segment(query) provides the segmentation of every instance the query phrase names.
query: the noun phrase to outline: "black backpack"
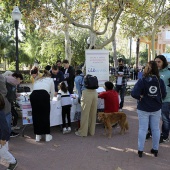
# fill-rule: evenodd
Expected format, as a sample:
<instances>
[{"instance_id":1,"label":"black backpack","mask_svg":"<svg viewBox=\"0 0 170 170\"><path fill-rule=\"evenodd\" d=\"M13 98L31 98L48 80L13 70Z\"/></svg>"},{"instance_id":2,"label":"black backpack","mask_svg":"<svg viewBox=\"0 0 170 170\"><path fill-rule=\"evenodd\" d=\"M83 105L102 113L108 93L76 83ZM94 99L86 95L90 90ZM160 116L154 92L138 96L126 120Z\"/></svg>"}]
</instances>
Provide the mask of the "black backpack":
<instances>
[{"instance_id":1,"label":"black backpack","mask_svg":"<svg viewBox=\"0 0 170 170\"><path fill-rule=\"evenodd\" d=\"M98 86L98 81L97 77L89 74L85 76L84 79L84 84L85 88L90 89L96 89L100 86Z\"/></svg>"}]
</instances>

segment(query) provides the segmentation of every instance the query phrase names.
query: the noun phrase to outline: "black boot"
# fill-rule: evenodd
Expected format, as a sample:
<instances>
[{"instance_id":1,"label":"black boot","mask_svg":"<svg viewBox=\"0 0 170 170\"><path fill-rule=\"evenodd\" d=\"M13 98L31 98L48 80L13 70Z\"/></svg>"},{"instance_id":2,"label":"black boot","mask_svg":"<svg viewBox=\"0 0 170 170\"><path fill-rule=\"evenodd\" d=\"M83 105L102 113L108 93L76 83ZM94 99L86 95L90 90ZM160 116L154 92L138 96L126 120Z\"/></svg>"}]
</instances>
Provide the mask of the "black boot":
<instances>
[{"instance_id":1,"label":"black boot","mask_svg":"<svg viewBox=\"0 0 170 170\"><path fill-rule=\"evenodd\" d=\"M143 151L138 151L138 154L140 158L142 157Z\"/></svg>"},{"instance_id":2,"label":"black boot","mask_svg":"<svg viewBox=\"0 0 170 170\"><path fill-rule=\"evenodd\" d=\"M151 149L150 153L151 151L152 155L153 153L155 157L157 157L158 151L158 150Z\"/></svg>"}]
</instances>

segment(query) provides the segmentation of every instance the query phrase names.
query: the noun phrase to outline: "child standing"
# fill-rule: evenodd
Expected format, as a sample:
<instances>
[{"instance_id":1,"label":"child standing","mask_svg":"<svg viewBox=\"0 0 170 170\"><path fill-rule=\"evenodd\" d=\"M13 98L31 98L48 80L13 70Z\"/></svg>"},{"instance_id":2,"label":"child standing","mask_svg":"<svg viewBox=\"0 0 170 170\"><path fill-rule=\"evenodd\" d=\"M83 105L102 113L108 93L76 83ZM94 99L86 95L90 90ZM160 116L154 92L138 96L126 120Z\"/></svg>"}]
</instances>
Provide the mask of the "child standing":
<instances>
[{"instance_id":1,"label":"child standing","mask_svg":"<svg viewBox=\"0 0 170 170\"><path fill-rule=\"evenodd\" d=\"M70 94L65 83L66 82L62 82L59 84L59 88L60 90L58 92L57 96L57 100L61 100L62 112L62 120L63 124L62 126L63 130L63 134L68 133L72 132L71 131L71 120L70 115L72 103L71 99ZM67 115L68 128L66 128L66 117Z\"/></svg>"}]
</instances>

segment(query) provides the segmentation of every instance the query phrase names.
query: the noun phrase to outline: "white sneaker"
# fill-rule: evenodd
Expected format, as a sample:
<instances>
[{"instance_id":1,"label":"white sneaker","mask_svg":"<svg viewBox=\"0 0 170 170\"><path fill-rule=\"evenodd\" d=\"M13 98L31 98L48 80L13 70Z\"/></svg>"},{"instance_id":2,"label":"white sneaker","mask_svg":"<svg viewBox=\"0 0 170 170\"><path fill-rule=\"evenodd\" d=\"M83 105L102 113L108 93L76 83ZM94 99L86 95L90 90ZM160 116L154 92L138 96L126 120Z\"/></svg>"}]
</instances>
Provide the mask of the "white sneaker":
<instances>
[{"instance_id":1,"label":"white sneaker","mask_svg":"<svg viewBox=\"0 0 170 170\"><path fill-rule=\"evenodd\" d=\"M45 141L48 142L52 140L52 135L48 134L46 134L46 136Z\"/></svg>"},{"instance_id":2,"label":"white sneaker","mask_svg":"<svg viewBox=\"0 0 170 170\"><path fill-rule=\"evenodd\" d=\"M66 134L67 133L67 129L65 128L63 128L63 134Z\"/></svg>"},{"instance_id":3,"label":"white sneaker","mask_svg":"<svg viewBox=\"0 0 170 170\"><path fill-rule=\"evenodd\" d=\"M120 109L119 108L119 112L122 112L124 110Z\"/></svg>"},{"instance_id":4,"label":"white sneaker","mask_svg":"<svg viewBox=\"0 0 170 170\"><path fill-rule=\"evenodd\" d=\"M41 140L41 135L36 135L36 137L35 141L38 142Z\"/></svg>"},{"instance_id":5,"label":"white sneaker","mask_svg":"<svg viewBox=\"0 0 170 170\"><path fill-rule=\"evenodd\" d=\"M70 133L71 131L71 127L68 127L67 132Z\"/></svg>"}]
</instances>

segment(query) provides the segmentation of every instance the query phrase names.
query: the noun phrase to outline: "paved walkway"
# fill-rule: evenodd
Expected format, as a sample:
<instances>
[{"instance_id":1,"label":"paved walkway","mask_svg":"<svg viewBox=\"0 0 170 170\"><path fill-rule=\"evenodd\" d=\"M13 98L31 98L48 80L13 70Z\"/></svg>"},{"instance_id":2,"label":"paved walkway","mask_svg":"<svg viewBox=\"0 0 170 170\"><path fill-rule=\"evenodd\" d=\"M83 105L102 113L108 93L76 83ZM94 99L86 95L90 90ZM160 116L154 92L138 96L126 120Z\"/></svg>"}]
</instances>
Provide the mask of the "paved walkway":
<instances>
[{"instance_id":1,"label":"paved walkway","mask_svg":"<svg viewBox=\"0 0 170 170\"><path fill-rule=\"evenodd\" d=\"M151 145L151 139L146 142L145 147L144 154L142 158L137 157L137 144L138 124L138 120L136 112L136 101L130 97L126 97L125 102L124 111L127 115L128 120L130 129L125 135L119 135L119 128L113 129L113 137L110 139L103 135L104 129L102 124L97 124L95 136L81 137L75 136L74 131L69 134L63 135L60 130L60 126L53 127L51 128L53 139L51 142L43 142L36 143L34 139L33 128L32 126L27 127L25 133L25 137L19 136L10 140L10 150L17 159L18 161L18 165L17 170L153 170L170 170L169 151L170 153L170 143L165 144L161 144L159 150L159 154L157 158L153 157L150 153ZM7 165L2 161L0 165L0 170L4 170ZM73 122L72 126L73 130L76 126Z\"/></svg>"}]
</instances>

